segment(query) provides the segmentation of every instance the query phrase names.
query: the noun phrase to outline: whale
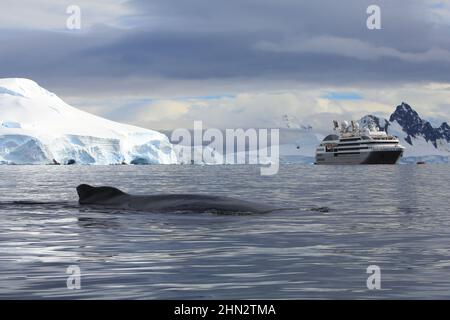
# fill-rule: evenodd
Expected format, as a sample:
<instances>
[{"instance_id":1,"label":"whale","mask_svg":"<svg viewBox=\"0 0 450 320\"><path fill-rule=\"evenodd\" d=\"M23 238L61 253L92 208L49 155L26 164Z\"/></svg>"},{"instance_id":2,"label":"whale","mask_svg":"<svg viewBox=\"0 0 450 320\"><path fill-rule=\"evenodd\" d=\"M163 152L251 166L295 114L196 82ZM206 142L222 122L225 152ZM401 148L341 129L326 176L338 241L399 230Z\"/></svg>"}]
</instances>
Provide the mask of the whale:
<instances>
[{"instance_id":1,"label":"whale","mask_svg":"<svg viewBox=\"0 0 450 320\"><path fill-rule=\"evenodd\" d=\"M160 213L167 212L182 212L205 213L232 214L242 214L265 213L274 212L276 208L263 204L229 197L200 194L165 194L143 195L134 195L126 193L114 187L106 186L93 186L86 184L81 184L76 188L79 198L79 204L85 206L90 206L107 208Z\"/></svg>"}]
</instances>

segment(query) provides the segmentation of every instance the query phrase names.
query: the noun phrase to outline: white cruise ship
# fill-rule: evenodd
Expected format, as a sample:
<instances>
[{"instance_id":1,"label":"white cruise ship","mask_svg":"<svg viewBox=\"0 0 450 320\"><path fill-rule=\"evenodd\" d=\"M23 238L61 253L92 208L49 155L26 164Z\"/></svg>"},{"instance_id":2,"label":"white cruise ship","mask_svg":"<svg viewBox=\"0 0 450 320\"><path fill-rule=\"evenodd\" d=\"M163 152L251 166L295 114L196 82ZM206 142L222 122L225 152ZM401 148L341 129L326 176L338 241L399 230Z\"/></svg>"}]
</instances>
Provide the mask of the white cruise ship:
<instances>
[{"instance_id":1,"label":"white cruise ship","mask_svg":"<svg viewBox=\"0 0 450 320\"><path fill-rule=\"evenodd\" d=\"M397 137L388 135L386 132L382 131L372 124L368 128L360 129L359 124L352 121L350 125L347 121L343 121L340 126L337 121L333 121L335 133L327 136L316 149L316 155L315 164L396 164L403 154L404 147L400 145Z\"/></svg>"}]
</instances>

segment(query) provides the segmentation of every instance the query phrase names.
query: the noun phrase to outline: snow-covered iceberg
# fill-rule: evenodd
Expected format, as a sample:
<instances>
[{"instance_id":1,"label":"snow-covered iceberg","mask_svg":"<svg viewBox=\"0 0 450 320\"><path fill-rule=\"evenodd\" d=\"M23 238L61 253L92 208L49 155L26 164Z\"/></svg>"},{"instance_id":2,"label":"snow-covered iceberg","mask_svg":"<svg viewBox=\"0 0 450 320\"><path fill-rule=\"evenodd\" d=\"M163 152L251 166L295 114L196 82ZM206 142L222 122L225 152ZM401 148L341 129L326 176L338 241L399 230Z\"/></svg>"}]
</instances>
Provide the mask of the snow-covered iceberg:
<instances>
[{"instance_id":1,"label":"snow-covered iceberg","mask_svg":"<svg viewBox=\"0 0 450 320\"><path fill-rule=\"evenodd\" d=\"M93 115L70 106L54 94L46 90L33 81L27 79L12 78L8 79L0 79L0 164L49 164L53 163L70 164L119 164L123 163L132 164L177 164L177 158L172 145L164 134L154 131L129 125L122 124Z\"/></svg>"}]
</instances>

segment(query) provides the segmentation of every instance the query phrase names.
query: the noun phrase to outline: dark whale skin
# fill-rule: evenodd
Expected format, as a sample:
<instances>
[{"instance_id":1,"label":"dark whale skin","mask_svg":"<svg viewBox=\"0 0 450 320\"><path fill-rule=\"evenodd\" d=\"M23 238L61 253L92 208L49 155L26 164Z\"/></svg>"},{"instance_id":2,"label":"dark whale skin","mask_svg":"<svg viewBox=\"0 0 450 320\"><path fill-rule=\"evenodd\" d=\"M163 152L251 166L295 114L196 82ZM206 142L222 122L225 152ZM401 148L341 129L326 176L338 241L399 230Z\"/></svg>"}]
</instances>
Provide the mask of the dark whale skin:
<instances>
[{"instance_id":1,"label":"dark whale skin","mask_svg":"<svg viewBox=\"0 0 450 320\"><path fill-rule=\"evenodd\" d=\"M130 195L116 188L107 186L95 187L86 184L82 184L77 187L77 192L79 196L79 203L82 205L103 206L109 208L134 210L150 212L192 212L203 213L207 212L228 214L249 213L266 213L274 211L275 208L252 202L228 197L194 194L170 194L148 195Z\"/></svg>"}]
</instances>

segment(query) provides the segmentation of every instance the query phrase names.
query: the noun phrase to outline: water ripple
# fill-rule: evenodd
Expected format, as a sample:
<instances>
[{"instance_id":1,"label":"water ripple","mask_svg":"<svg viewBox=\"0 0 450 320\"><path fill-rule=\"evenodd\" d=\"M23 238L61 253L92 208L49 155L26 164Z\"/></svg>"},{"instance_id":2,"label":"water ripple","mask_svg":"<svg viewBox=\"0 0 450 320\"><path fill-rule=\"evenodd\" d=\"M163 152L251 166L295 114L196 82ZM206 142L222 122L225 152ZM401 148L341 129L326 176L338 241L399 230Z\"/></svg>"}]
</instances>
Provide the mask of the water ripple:
<instances>
[{"instance_id":1,"label":"water ripple","mask_svg":"<svg viewBox=\"0 0 450 320\"><path fill-rule=\"evenodd\" d=\"M257 167L241 166L108 166L101 167L77 166L0 166L0 208L0 298L110 298L114 299L165 298L207 299L248 298L448 298L450 290L450 234L448 166L369 166L351 167L284 165L277 176L259 177ZM208 214L151 213L102 210L79 207L74 186L81 183L115 186L131 193L205 193L229 196L269 204L287 210L261 215L227 216ZM382 271L382 291L371 291L366 288L366 267L373 264L379 265ZM81 290L68 290L66 268L71 265L79 265L82 275Z\"/></svg>"}]
</instances>

